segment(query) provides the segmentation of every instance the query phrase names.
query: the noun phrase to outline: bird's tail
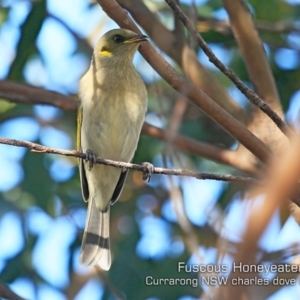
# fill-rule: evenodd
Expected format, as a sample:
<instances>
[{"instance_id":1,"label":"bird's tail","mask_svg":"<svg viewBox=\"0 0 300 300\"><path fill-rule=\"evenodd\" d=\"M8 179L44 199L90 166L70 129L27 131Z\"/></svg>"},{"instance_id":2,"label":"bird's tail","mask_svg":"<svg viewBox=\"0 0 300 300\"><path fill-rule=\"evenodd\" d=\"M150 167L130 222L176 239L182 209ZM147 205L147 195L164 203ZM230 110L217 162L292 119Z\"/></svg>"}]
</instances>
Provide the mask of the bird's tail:
<instances>
[{"instance_id":1,"label":"bird's tail","mask_svg":"<svg viewBox=\"0 0 300 300\"><path fill-rule=\"evenodd\" d=\"M105 270L109 270L111 263L111 259L109 237L109 227L110 205L108 205L106 211L101 211L96 207L94 199L89 199L89 202L87 215L85 229L83 237L80 256L80 260L82 264L87 265L91 265L98 264L101 268Z\"/></svg>"}]
</instances>

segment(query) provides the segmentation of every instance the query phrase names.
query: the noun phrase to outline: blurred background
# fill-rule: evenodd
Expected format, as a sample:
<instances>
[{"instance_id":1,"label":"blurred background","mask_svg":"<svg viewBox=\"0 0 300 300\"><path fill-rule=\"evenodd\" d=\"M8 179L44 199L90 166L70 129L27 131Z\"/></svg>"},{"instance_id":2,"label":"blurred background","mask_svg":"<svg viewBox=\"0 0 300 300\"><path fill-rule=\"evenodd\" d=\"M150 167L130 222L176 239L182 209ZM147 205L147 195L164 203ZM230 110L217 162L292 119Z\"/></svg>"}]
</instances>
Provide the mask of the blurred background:
<instances>
[{"instance_id":1,"label":"blurred background","mask_svg":"<svg viewBox=\"0 0 300 300\"><path fill-rule=\"evenodd\" d=\"M113 261L110 272L97 274L93 270L80 266L78 257L85 220L86 206L82 199L76 158L33 153L26 149L0 144L0 279L22 298L47 300L82 299L175 299L186 300L197 299L210 286L166 285L147 286L144 279L148 276L155 278L198 278L194 272L178 272L178 261L193 264L232 264L232 258L228 253L220 258L217 239L221 237L232 247L240 241L247 209L244 200L246 186L242 184L153 175L149 183L143 182L141 173L130 171L121 199L111 208L111 242ZM72 96L75 102L79 80L89 66L92 49L99 37L107 31L118 27L102 10L96 2L84 0L35 0L0 0L0 79L24 83ZM300 0L270 1L251 0L247 2L255 20L271 26L258 29L273 72L287 121L295 125L299 117L300 99ZM133 62L148 87L149 105L146 121L150 124L168 130L173 123L181 135L229 149L237 148L237 142L197 109L179 96L137 53ZM0 98L0 137L25 140L63 149L76 149L76 111L59 109L53 106L18 104ZM251 86L243 61L231 33L214 25L227 20L228 16L220 0L185 0L180 3L190 14L204 38L221 61L232 69L247 85ZM133 162L151 162L156 166L172 168L185 168L197 171L240 175L244 173L230 166L225 166L172 146L170 143L143 133ZM293 247L300 237L299 227L293 219L278 211L259 242L262 251L268 253ZM251 110L250 105L230 81L213 66L199 48L190 41L200 62L233 100L232 105L245 109L240 118L247 116ZM144 3L168 30L174 29L173 14L163 0L145 0ZM267 299L297 299L300 290L298 285L287 287L280 287L269 294ZM180 66L169 56L158 49L165 58L182 73ZM180 117L174 115L174 106L183 105ZM276 30L272 24L283 24L287 30ZM206 29L202 24L211 24Z\"/></svg>"}]
</instances>

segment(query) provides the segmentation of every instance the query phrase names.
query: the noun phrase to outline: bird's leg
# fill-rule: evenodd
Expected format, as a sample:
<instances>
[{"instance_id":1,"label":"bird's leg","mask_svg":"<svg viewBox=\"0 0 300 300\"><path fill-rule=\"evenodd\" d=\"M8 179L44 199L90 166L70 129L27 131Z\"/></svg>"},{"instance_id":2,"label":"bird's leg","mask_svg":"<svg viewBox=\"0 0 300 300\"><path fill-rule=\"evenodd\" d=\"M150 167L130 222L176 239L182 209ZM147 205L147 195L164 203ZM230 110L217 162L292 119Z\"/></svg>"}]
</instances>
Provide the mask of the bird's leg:
<instances>
[{"instance_id":1,"label":"bird's leg","mask_svg":"<svg viewBox=\"0 0 300 300\"><path fill-rule=\"evenodd\" d=\"M148 182L149 182L154 171L154 167L151 163L147 162L143 162L142 164L144 168L143 173L143 180L147 181Z\"/></svg>"},{"instance_id":2,"label":"bird's leg","mask_svg":"<svg viewBox=\"0 0 300 300\"><path fill-rule=\"evenodd\" d=\"M87 148L86 155L86 159L85 157L86 162L89 162L89 170L91 170L92 169L94 164L96 164L97 157L93 152L92 150L88 149Z\"/></svg>"}]
</instances>

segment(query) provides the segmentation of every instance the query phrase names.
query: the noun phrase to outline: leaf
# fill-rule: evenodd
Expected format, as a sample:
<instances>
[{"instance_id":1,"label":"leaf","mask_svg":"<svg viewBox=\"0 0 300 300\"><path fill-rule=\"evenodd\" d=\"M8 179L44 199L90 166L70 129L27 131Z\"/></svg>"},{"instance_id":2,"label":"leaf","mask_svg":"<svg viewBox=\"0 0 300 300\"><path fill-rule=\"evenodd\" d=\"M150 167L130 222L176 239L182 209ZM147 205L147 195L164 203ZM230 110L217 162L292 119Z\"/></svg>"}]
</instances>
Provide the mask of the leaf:
<instances>
[{"instance_id":1,"label":"leaf","mask_svg":"<svg viewBox=\"0 0 300 300\"><path fill-rule=\"evenodd\" d=\"M22 81L23 77L22 71L26 63L31 56L36 52L35 45L36 40L42 26L43 22L47 15L46 6L46 1L32 1L32 8L21 28L21 36L17 46L17 51L16 58L13 62L9 71L7 78Z\"/></svg>"},{"instance_id":2,"label":"leaf","mask_svg":"<svg viewBox=\"0 0 300 300\"><path fill-rule=\"evenodd\" d=\"M6 20L8 15L9 9L9 8L4 7L0 7L0 27Z\"/></svg>"}]
</instances>

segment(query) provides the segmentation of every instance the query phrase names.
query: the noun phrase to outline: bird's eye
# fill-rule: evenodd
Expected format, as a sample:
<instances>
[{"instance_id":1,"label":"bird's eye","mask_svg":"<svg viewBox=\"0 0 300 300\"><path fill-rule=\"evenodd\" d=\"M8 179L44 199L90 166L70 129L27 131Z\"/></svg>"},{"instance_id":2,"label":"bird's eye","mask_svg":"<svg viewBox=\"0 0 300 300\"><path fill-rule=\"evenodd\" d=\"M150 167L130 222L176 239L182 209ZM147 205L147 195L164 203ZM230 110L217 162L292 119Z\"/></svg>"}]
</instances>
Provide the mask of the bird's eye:
<instances>
[{"instance_id":1,"label":"bird's eye","mask_svg":"<svg viewBox=\"0 0 300 300\"><path fill-rule=\"evenodd\" d=\"M120 35L115 35L113 38L114 42L118 44L123 42L124 40L124 38Z\"/></svg>"}]
</instances>

